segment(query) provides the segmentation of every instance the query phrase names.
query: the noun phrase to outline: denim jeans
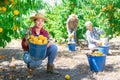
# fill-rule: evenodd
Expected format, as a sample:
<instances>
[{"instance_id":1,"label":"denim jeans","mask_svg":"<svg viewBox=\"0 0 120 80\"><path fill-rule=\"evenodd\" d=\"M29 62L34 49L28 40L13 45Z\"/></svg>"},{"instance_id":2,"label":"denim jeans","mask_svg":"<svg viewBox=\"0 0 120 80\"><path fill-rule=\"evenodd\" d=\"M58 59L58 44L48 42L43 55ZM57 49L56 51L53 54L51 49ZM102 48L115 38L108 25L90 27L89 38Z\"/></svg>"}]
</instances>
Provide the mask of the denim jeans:
<instances>
[{"instance_id":1,"label":"denim jeans","mask_svg":"<svg viewBox=\"0 0 120 80\"><path fill-rule=\"evenodd\" d=\"M48 63L46 64L53 64L54 61L57 54L57 50L58 50L57 46L55 44L51 44L49 48L47 48L45 59L46 58L48 57ZM23 57L24 62L25 62L27 65L28 63L31 68L35 68L39 67L42 63L42 60L34 61L36 60L31 59L30 55L28 51L25 51Z\"/></svg>"},{"instance_id":2,"label":"denim jeans","mask_svg":"<svg viewBox=\"0 0 120 80\"><path fill-rule=\"evenodd\" d=\"M72 40L69 35L68 37L68 42L76 42L76 30L74 33L74 38ZM69 31L71 34L74 30L73 29L69 29Z\"/></svg>"}]
</instances>

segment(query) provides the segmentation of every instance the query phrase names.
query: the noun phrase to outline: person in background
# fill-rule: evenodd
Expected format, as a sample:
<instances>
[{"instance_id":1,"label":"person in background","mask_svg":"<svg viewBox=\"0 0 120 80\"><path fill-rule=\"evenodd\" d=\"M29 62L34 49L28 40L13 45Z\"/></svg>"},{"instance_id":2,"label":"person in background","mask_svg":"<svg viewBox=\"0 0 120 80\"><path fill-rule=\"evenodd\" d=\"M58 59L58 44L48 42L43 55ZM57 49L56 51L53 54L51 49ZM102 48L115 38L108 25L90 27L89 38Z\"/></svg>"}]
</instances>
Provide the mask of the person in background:
<instances>
[{"instance_id":1,"label":"person in background","mask_svg":"<svg viewBox=\"0 0 120 80\"><path fill-rule=\"evenodd\" d=\"M104 32L96 27L94 27L92 26L92 22L91 21L87 21L86 23L85 21L86 30L87 28L86 35L88 43L88 48L93 51L100 45L102 45L101 40L100 42L100 37L99 36L104 33Z\"/></svg>"},{"instance_id":2,"label":"person in background","mask_svg":"<svg viewBox=\"0 0 120 80\"><path fill-rule=\"evenodd\" d=\"M42 35L48 39L48 45L47 46L46 57L44 58L48 57L47 68L47 73L57 73L59 72L55 71L54 66L54 61L56 57L58 48L57 47L55 44L50 43L49 38L48 30L47 32L44 28L44 21L47 20L43 14L39 13L35 14L37 15L31 17L30 19L33 21L34 21L34 26L29 29L29 30L31 34L32 35L37 36ZM28 70L31 74L33 73L34 69L38 67L42 64L42 60L35 61L31 59L31 58L28 51L29 51L27 36L26 35L23 39L21 45L22 43L22 47L25 52L24 53L23 59L26 64L27 64Z\"/></svg>"},{"instance_id":3,"label":"person in background","mask_svg":"<svg viewBox=\"0 0 120 80\"><path fill-rule=\"evenodd\" d=\"M78 19L77 15L73 14L71 14L67 20L67 25L66 23L68 35L68 42L76 42L76 31L78 23Z\"/></svg>"}]
</instances>

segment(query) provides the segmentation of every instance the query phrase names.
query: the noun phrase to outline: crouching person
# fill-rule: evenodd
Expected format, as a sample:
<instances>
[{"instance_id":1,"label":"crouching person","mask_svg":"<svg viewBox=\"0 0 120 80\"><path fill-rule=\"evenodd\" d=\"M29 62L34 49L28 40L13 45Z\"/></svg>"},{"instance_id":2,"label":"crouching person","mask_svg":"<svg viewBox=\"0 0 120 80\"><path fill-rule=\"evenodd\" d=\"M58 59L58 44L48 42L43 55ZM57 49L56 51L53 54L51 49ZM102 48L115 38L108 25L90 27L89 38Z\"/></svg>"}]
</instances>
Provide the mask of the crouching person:
<instances>
[{"instance_id":1,"label":"crouching person","mask_svg":"<svg viewBox=\"0 0 120 80\"><path fill-rule=\"evenodd\" d=\"M86 35L88 43L88 48L93 52L94 52L96 48L100 45L101 45L100 37L99 36L104 33L104 32L96 27L94 27L92 26L92 22L91 21L87 21L85 24L87 31L86 30Z\"/></svg>"},{"instance_id":2,"label":"crouching person","mask_svg":"<svg viewBox=\"0 0 120 80\"><path fill-rule=\"evenodd\" d=\"M49 42L49 35L47 31L43 28L44 24L44 21L48 19L46 18L45 18L43 14L39 13L35 14L37 15L31 17L30 19L34 21L34 26L29 29L30 33L30 35L32 35L37 36L42 35L47 38L48 41L46 54L45 58L49 57L48 58L47 67L47 73L58 73L58 72L54 70L54 61L56 57L57 53L57 46L56 45ZM30 55L29 52L29 46L28 48L29 43L27 37L28 36L25 36L22 41L22 47L24 51L23 59L26 64L27 64L28 71L31 75L33 73L34 69L38 67L42 64L42 60L33 60Z\"/></svg>"}]
</instances>

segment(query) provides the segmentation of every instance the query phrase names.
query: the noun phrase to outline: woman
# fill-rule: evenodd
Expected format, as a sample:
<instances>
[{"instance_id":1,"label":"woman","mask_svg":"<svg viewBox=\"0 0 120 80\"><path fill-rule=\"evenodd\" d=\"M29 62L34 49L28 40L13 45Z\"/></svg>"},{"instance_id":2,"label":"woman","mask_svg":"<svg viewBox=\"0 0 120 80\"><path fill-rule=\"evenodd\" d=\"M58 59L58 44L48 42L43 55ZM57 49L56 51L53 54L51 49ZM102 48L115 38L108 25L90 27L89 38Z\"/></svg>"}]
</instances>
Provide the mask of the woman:
<instances>
[{"instance_id":1,"label":"woman","mask_svg":"<svg viewBox=\"0 0 120 80\"><path fill-rule=\"evenodd\" d=\"M29 29L31 33L31 34L37 36L35 35L39 36L37 35L42 35L46 37L47 37L48 41L47 50L45 59L47 56L48 58L47 69L47 73L57 73L54 69L54 64L53 64L57 54L57 46L54 44L50 43L49 39L49 35L47 31L43 28L44 26L44 21L48 19L46 18L45 18L43 14L39 13L36 14L36 15L30 18L30 19L34 21L34 26ZM32 72L33 74L34 69L38 67L42 64L42 60L35 61L31 59L28 51L29 50L27 37L26 35L22 41L22 47L25 52L23 58L24 61L27 65L29 73L30 71L32 75Z\"/></svg>"},{"instance_id":2,"label":"woman","mask_svg":"<svg viewBox=\"0 0 120 80\"><path fill-rule=\"evenodd\" d=\"M78 19L77 15L73 14L71 14L67 20L67 25L66 23L68 35L68 42L72 42L70 41L75 42L76 42L76 30L78 23Z\"/></svg>"},{"instance_id":3,"label":"woman","mask_svg":"<svg viewBox=\"0 0 120 80\"><path fill-rule=\"evenodd\" d=\"M101 42L99 37L102 33L103 35L103 31L95 27L92 27L92 25L91 21L87 21L85 24L87 31L86 30L86 35L88 43L88 47L89 49L94 51L94 49L95 49L99 46L97 45L101 45Z\"/></svg>"}]
</instances>

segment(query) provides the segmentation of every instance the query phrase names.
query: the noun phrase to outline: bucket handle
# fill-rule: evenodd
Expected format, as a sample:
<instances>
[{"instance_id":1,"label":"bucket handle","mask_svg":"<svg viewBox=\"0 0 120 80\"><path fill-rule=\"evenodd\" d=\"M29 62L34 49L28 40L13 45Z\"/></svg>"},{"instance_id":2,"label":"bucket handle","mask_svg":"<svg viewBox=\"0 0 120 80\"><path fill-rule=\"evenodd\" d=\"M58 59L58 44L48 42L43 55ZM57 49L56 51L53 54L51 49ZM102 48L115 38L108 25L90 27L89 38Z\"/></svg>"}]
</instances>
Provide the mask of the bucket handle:
<instances>
[{"instance_id":1,"label":"bucket handle","mask_svg":"<svg viewBox=\"0 0 120 80\"><path fill-rule=\"evenodd\" d=\"M93 67L97 70L99 70L99 69L94 59L92 57L93 64L97 67Z\"/></svg>"}]
</instances>

